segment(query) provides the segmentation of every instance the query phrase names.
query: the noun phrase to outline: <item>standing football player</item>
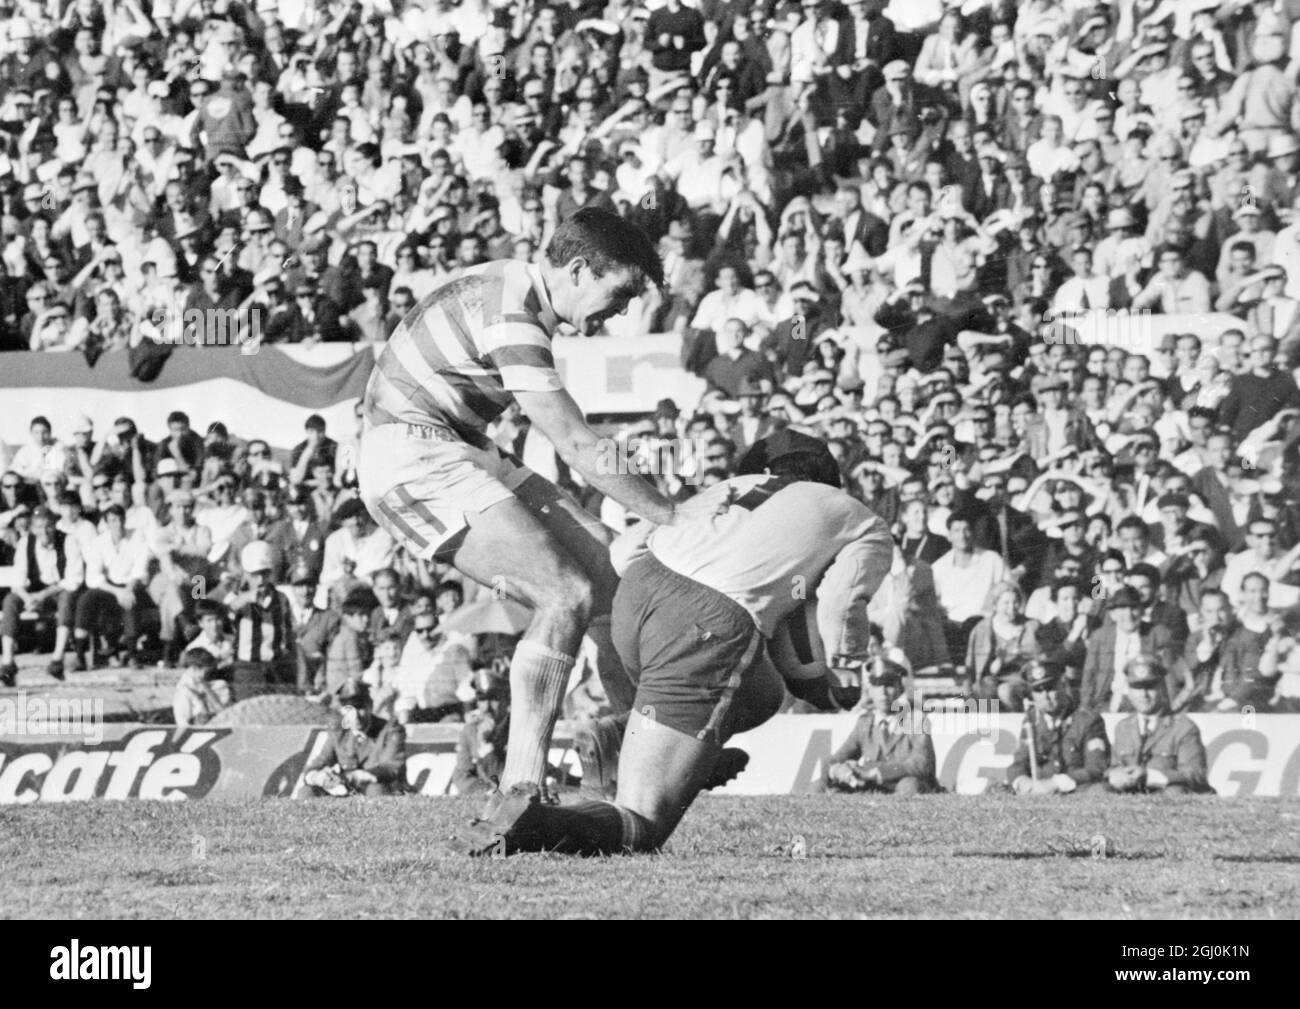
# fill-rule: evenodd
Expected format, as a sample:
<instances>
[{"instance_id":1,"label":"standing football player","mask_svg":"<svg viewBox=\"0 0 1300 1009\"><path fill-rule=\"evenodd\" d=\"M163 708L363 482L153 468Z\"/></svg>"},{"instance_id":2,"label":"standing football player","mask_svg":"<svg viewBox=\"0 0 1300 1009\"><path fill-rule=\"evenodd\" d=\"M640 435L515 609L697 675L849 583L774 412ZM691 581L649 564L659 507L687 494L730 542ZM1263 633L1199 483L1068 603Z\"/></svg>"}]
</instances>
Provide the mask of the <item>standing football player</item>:
<instances>
[{"instance_id":1,"label":"standing football player","mask_svg":"<svg viewBox=\"0 0 1300 1009\"><path fill-rule=\"evenodd\" d=\"M614 704L629 704L632 688L610 643L609 613L617 580L607 550L613 534L563 492L496 447L486 435L487 427L514 401L570 467L593 486L650 523L671 523L675 506L625 467L612 467L556 370L550 341L562 322L591 337L649 284L663 285L663 265L645 233L616 215L586 207L558 226L541 265L501 260L470 268L424 297L395 330L378 359L366 390L359 467L360 495L376 521L416 557L449 561L460 572L533 608L534 618L515 651L510 670L512 713L500 793L538 794L543 786L548 748L575 656L585 632L596 645L601 677Z\"/></svg>"}]
</instances>

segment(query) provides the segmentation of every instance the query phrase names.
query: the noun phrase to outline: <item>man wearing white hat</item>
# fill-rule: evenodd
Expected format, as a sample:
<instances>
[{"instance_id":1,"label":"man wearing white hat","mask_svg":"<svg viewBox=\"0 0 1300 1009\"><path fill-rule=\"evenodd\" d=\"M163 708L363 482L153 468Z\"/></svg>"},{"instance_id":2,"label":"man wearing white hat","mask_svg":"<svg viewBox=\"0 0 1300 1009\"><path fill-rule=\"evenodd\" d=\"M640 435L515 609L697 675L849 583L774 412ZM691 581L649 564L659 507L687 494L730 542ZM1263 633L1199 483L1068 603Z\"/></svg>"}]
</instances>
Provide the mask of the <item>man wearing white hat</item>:
<instances>
[{"instance_id":1,"label":"man wearing white hat","mask_svg":"<svg viewBox=\"0 0 1300 1009\"><path fill-rule=\"evenodd\" d=\"M1107 237L1098 242L1094 250L1094 268L1097 273L1113 278L1125 275L1134 262L1142 262L1150 249L1145 239L1137 234L1137 219L1128 207L1111 209L1107 216Z\"/></svg>"},{"instance_id":2,"label":"man wearing white hat","mask_svg":"<svg viewBox=\"0 0 1300 1009\"><path fill-rule=\"evenodd\" d=\"M0 63L0 91L7 93L20 87L31 91L43 87L56 87L61 93L67 89L68 82L66 72L37 38L32 25L26 17L16 16L8 21L6 34L12 50Z\"/></svg>"},{"instance_id":3,"label":"man wearing white hat","mask_svg":"<svg viewBox=\"0 0 1300 1009\"><path fill-rule=\"evenodd\" d=\"M715 151L716 130L710 122L703 120L695 125L693 149L689 149L664 166L664 174L675 181L677 191L693 210L721 214L726 208L728 200L740 190L741 184L730 160L717 155ZM733 168L730 177L726 174L729 168Z\"/></svg>"},{"instance_id":4,"label":"man wearing white hat","mask_svg":"<svg viewBox=\"0 0 1300 1009\"><path fill-rule=\"evenodd\" d=\"M234 615L234 664L232 683L241 697L279 687L290 688L296 683L297 669L294 654L295 633L291 606L288 599L272 582L272 572L275 565L274 548L267 541L255 540L243 546L239 559L246 583L240 591L226 600Z\"/></svg>"},{"instance_id":5,"label":"man wearing white hat","mask_svg":"<svg viewBox=\"0 0 1300 1009\"><path fill-rule=\"evenodd\" d=\"M1276 206L1285 208L1291 207L1295 197L1300 191L1300 175L1296 172L1300 164L1300 142L1292 134L1281 134L1270 137L1265 153L1266 173L1262 198Z\"/></svg>"}]
</instances>

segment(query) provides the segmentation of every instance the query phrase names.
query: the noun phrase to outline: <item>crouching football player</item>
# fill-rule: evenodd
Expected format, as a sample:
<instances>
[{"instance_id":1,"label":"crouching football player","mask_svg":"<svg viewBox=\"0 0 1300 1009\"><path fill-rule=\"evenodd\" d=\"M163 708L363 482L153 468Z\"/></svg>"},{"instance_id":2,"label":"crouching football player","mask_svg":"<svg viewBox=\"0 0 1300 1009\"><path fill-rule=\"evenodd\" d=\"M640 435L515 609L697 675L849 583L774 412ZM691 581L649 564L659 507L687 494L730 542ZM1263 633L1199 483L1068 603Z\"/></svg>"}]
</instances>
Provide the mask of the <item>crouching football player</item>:
<instances>
[{"instance_id":1,"label":"crouching football player","mask_svg":"<svg viewBox=\"0 0 1300 1009\"><path fill-rule=\"evenodd\" d=\"M715 774L725 740L760 724L776 712L784 695L782 678L763 648L784 619L816 590L820 636L838 665L862 661L869 647L866 605L890 568L894 548L886 523L841 489L838 467L823 442L785 430L755 444L740 463L737 477L717 484L679 508L679 524L631 532L614 546L614 563L623 575L614 602L612 629L615 648L638 688L619 756L615 802L587 800L568 805L548 805L534 796L507 796L490 819L480 822L478 852L554 851L585 854L656 850L666 841L700 790Z\"/></svg>"}]
</instances>

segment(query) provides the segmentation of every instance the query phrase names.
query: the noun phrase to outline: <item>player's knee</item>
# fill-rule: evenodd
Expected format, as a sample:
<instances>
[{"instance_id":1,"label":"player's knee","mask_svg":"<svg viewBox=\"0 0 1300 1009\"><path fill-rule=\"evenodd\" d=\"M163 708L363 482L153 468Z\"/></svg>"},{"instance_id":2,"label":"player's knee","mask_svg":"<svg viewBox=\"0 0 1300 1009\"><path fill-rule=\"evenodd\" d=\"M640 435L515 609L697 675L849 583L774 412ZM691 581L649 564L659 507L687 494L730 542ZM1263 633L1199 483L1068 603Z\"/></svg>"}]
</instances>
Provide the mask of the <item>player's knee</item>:
<instances>
[{"instance_id":1,"label":"player's knee","mask_svg":"<svg viewBox=\"0 0 1300 1009\"><path fill-rule=\"evenodd\" d=\"M577 619L579 623L585 623L592 613L595 599L595 590L591 580L583 571L571 570L563 573L554 584L547 587L549 599L545 602L552 608Z\"/></svg>"},{"instance_id":2,"label":"player's knee","mask_svg":"<svg viewBox=\"0 0 1300 1009\"><path fill-rule=\"evenodd\" d=\"M894 794L897 796L913 796L921 794L922 791L921 784L918 778L911 776L906 776L897 781L894 788Z\"/></svg>"}]
</instances>

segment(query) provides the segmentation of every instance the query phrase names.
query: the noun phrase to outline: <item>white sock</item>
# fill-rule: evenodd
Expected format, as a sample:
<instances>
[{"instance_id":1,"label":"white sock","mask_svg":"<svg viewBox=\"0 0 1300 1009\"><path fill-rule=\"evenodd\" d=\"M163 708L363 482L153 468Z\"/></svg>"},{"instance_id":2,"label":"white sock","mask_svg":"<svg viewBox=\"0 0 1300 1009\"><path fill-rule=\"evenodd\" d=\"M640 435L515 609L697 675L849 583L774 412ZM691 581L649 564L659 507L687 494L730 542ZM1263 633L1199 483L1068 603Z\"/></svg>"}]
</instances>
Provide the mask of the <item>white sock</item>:
<instances>
[{"instance_id":1,"label":"white sock","mask_svg":"<svg viewBox=\"0 0 1300 1009\"><path fill-rule=\"evenodd\" d=\"M543 783L551 738L575 659L525 638L516 648L510 668L511 704L506 760L500 783L502 791L517 783Z\"/></svg>"}]
</instances>

